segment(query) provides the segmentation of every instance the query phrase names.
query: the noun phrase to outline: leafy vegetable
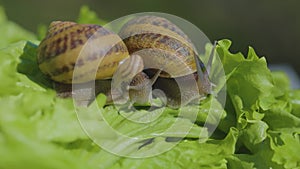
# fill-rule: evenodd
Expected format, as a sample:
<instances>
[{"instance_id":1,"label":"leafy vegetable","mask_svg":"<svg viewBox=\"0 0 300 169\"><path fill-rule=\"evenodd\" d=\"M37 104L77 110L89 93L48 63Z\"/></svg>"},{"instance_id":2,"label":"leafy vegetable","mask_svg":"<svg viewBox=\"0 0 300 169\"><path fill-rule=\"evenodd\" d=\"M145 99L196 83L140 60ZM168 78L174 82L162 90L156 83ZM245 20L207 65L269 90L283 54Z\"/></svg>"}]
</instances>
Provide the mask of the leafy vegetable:
<instances>
[{"instance_id":1,"label":"leafy vegetable","mask_svg":"<svg viewBox=\"0 0 300 169\"><path fill-rule=\"evenodd\" d=\"M55 169L72 168L76 169L103 168L209 168L231 169L270 168L276 169L287 168L300 168L300 157L298 153L300 149L300 90L290 90L289 85L289 80L283 73L271 72L267 67L266 58L258 57L251 47L246 58L241 53L233 54L229 51L231 43L229 40L218 41L217 52L225 68L228 98L224 110L216 98L209 97L199 105L195 105L182 109L182 113L168 108L160 112L151 112L157 119L148 124L136 123L126 120L122 113L112 106L103 106L105 99L102 94L98 96L91 109L82 109L83 114L78 114L85 120L79 122L72 100L57 98L50 81L39 71L36 61L36 49L39 42L35 41L35 36L10 21L7 21L4 10L0 7L0 29L4 36L0 41L0 88L0 160L0 168L12 169L23 168L47 168ZM153 157L137 159L118 156L110 153L96 145L86 133L99 135L98 139L112 141L114 145L129 153L142 153L149 152L169 146L174 146L171 150ZM135 137L141 136L145 141L128 144L123 140L116 141L113 134L107 127L107 123L118 132ZM95 13L84 7L81 11L78 21L82 23L104 23L96 17ZM134 120L148 120L152 118L149 112L140 110L136 112L127 112L126 116L130 116ZM207 135L208 129L203 125L205 121L212 125L216 122L215 117L221 115L221 121L216 130L209 139ZM80 122L92 129L100 129L85 132L81 127ZM215 105L213 109L214 114L209 117L207 113L211 104ZM199 110L195 123L191 121L193 114ZM189 133L182 133L182 129L190 127ZM174 123L178 124L168 131L163 132ZM99 109L93 108L98 105Z\"/></svg>"},{"instance_id":2,"label":"leafy vegetable","mask_svg":"<svg viewBox=\"0 0 300 169\"><path fill-rule=\"evenodd\" d=\"M13 22L7 20L3 7L0 6L0 30L1 34L0 43L0 49L5 47L10 44L13 43L17 42L21 40L33 40L35 39L35 35L21 28L20 26Z\"/></svg>"},{"instance_id":3,"label":"leafy vegetable","mask_svg":"<svg viewBox=\"0 0 300 169\"><path fill-rule=\"evenodd\" d=\"M98 18L96 13L90 10L87 6L83 6L80 10L80 12L79 16L77 20L77 23L88 24L95 24L104 25L106 22L103 20Z\"/></svg>"}]
</instances>

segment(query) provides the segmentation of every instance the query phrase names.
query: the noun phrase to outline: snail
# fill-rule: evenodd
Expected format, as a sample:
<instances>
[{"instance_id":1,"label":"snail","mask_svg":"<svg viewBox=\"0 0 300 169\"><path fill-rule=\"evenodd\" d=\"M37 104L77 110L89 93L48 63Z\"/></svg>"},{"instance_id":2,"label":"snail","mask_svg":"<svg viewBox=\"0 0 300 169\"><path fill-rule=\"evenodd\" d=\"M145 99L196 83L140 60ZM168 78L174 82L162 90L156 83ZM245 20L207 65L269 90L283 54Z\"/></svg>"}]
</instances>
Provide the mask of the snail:
<instances>
[{"instance_id":1,"label":"snail","mask_svg":"<svg viewBox=\"0 0 300 169\"><path fill-rule=\"evenodd\" d=\"M55 87L60 97L68 97L74 95L74 90L72 94L72 85L81 85L78 94L84 97L88 96L89 99L82 101L82 105L88 105L94 98L94 94L103 93L107 96L107 105L119 98L143 104L152 100L152 89L159 89L163 91L167 97L167 105L173 108L177 108L188 103L200 95L201 97L211 93L211 85L206 68L196 52L195 48L188 36L174 24L168 20L164 18L156 16L140 16L130 20L123 26L118 34L108 30L99 25L87 24L78 24L73 22L63 21L55 21L51 23L47 34L38 47L37 60L40 70L54 81ZM96 80L94 89L89 87L85 88L83 84L94 82ZM184 82L182 94L177 84L178 81ZM196 80L196 84L198 92L193 91L192 82ZM116 86L112 88L112 77ZM75 66L79 73L74 73ZM85 43L93 44L91 48ZM128 91L128 97L124 92Z\"/></svg>"},{"instance_id":2,"label":"snail","mask_svg":"<svg viewBox=\"0 0 300 169\"><path fill-rule=\"evenodd\" d=\"M162 90L167 98L167 103L169 107L176 108L186 104L199 96L201 97L211 93L212 84L209 79L208 72L199 57L193 44L187 35L178 27L170 21L165 18L156 16L139 16L128 21L121 29L119 34L127 47L130 54L138 54L144 59L144 67L149 68L153 67L153 65L157 65L164 70L159 76L160 76L154 84L153 88ZM197 86L194 85L196 81Z\"/></svg>"}]
</instances>

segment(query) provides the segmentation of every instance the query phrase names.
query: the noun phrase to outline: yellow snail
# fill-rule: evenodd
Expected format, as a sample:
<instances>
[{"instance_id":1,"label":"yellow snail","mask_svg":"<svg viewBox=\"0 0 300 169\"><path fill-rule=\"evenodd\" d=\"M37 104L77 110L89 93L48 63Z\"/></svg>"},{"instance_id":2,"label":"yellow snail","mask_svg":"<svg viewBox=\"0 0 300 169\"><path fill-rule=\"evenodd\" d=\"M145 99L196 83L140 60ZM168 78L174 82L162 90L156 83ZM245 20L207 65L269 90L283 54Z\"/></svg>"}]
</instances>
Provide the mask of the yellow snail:
<instances>
[{"instance_id":1,"label":"yellow snail","mask_svg":"<svg viewBox=\"0 0 300 169\"><path fill-rule=\"evenodd\" d=\"M113 76L119 82L116 86L122 88L121 83L123 81L127 82L125 88L129 93L129 98L132 102L143 103L150 101L152 88L161 89L167 97L167 105L171 107L176 108L186 104L199 95L204 96L211 92L211 84L208 77L208 74L201 60L200 60L192 43L185 33L174 24L165 18L154 16L140 16L130 20L123 26L118 35L98 25L86 24L79 24L72 22L67 22L55 21L50 24L48 34L38 47L38 61L39 67L43 73L49 76L56 83L56 89L61 96L71 96L72 83L78 84L87 83L96 79L96 93L105 93L108 97L107 103L112 102L112 93L119 90L112 89L110 83ZM95 49L86 49L85 45L88 41L98 48ZM184 81L183 94L177 85L177 81ZM191 86L195 80L199 91L193 91ZM79 72L73 76L75 65L79 67ZM90 72L96 72L96 76L90 74ZM80 51L84 57L79 58ZM124 94L121 92L116 95ZM94 70L96 65L97 70Z\"/></svg>"}]
</instances>

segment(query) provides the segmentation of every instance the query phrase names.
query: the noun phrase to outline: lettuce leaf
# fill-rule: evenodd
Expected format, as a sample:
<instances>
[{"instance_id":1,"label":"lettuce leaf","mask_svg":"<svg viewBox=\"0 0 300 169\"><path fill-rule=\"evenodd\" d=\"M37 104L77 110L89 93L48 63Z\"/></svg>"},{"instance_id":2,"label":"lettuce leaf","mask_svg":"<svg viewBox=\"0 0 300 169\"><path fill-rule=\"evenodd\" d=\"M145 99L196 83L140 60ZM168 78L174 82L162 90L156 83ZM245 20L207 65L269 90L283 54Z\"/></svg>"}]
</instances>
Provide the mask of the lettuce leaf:
<instances>
[{"instance_id":1,"label":"lettuce leaf","mask_svg":"<svg viewBox=\"0 0 300 169\"><path fill-rule=\"evenodd\" d=\"M266 61L264 57L259 58L250 46L247 57L242 57L242 53L234 54L230 53L229 48L232 43L228 40L222 40L219 44L217 50L220 57L223 62L226 73L227 81L227 92L231 103L224 108L234 112L237 119L237 127L240 131L239 143L237 144L242 150L245 146L247 151L251 151L247 154L239 154L234 157L232 162L236 162L240 160L254 163L254 167L261 168L294 168L300 166L296 161L300 159L294 153L300 149L296 144L298 144L299 122L300 118L296 115L299 109L297 100L299 96L299 90L290 90L289 81L286 75L280 72L271 72L267 67ZM280 139L281 145L276 144ZM276 132L276 138L274 134Z\"/></svg>"},{"instance_id":2,"label":"lettuce leaf","mask_svg":"<svg viewBox=\"0 0 300 169\"><path fill-rule=\"evenodd\" d=\"M77 23L86 24L94 24L103 25L107 22L103 20L98 18L97 14L93 11L90 10L88 6L84 6L82 7L81 7L77 21Z\"/></svg>"},{"instance_id":3,"label":"lettuce leaf","mask_svg":"<svg viewBox=\"0 0 300 169\"><path fill-rule=\"evenodd\" d=\"M7 19L5 13L4 8L0 6L0 30L1 34L0 43L0 49L5 47L10 44L13 43L17 42L21 40L34 40L36 39L35 35L28 31L23 29L18 25L15 23L8 20Z\"/></svg>"}]
</instances>

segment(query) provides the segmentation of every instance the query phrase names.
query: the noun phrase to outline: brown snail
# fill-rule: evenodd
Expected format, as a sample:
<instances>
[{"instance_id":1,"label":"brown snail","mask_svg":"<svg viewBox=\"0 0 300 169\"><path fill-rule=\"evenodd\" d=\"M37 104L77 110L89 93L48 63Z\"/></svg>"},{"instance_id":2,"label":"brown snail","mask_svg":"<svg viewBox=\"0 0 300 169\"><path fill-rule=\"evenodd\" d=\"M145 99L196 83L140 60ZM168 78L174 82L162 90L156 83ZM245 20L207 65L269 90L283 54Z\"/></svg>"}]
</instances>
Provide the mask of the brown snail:
<instances>
[{"instance_id":1,"label":"brown snail","mask_svg":"<svg viewBox=\"0 0 300 169\"><path fill-rule=\"evenodd\" d=\"M117 97L122 97L124 90L128 90L129 98L132 102L144 103L150 101L152 97L151 93L152 87L163 91L167 97L167 103L170 107L177 108L188 103L196 97L203 96L211 92L211 84L208 77L208 74L202 62L199 58L191 41L178 27L165 18L154 16L141 16L130 20L122 27L118 35L97 25L83 24L78 24L71 22L63 22L57 21L50 24L48 33L46 37L40 44L38 48L38 63L41 71L50 77L56 84L56 88L61 96L71 96L72 84L81 84L88 83L96 79L96 93L105 93L108 97L108 103ZM180 91L175 82L184 81L183 91ZM113 75L117 85L116 90L111 87L111 79ZM193 81L196 81L197 89L196 93L191 87ZM86 47L87 41L98 48L92 48ZM75 65L79 73L74 73ZM84 90L78 94L86 94ZM128 85L122 86L124 81ZM91 100L94 97L89 96ZM124 88L121 90L117 89L118 88ZM79 57L79 53L83 57ZM94 90L86 90L90 92Z\"/></svg>"}]
</instances>

